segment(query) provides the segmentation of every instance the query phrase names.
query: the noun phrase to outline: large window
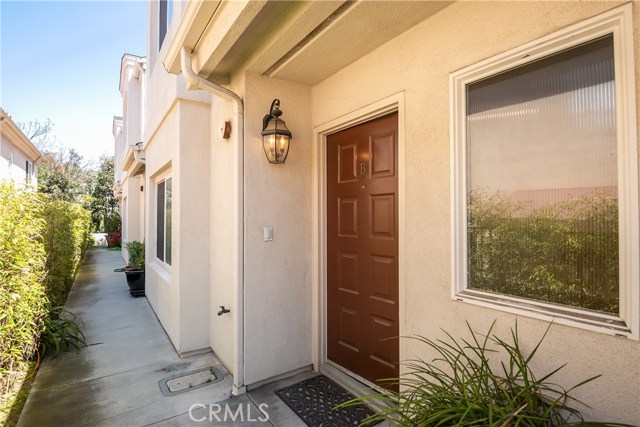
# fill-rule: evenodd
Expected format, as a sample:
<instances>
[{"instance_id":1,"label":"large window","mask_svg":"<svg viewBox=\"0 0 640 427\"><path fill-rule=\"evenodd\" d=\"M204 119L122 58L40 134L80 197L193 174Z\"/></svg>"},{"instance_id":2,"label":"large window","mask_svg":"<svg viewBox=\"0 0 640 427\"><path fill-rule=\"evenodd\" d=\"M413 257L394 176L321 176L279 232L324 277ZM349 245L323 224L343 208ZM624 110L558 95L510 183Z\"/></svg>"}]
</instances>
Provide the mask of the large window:
<instances>
[{"instance_id":1,"label":"large window","mask_svg":"<svg viewBox=\"0 0 640 427\"><path fill-rule=\"evenodd\" d=\"M456 102L454 139L455 165L455 232L454 295L508 309L516 309L629 333L638 326L632 310L637 309L637 200L637 175L634 106L630 103L634 89L628 63L634 58L625 58L623 24L621 19L604 28L601 21L596 28L586 25L547 39L546 52L544 42L533 44L531 48L458 73L452 77Z\"/></svg>"},{"instance_id":2,"label":"large window","mask_svg":"<svg viewBox=\"0 0 640 427\"><path fill-rule=\"evenodd\" d=\"M156 220L156 255L159 260L164 261L167 265L172 265L172 253L171 249L172 237L172 178L166 178L157 182L157 190L156 209L157 213Z\"/></svg>"}]
</instances>

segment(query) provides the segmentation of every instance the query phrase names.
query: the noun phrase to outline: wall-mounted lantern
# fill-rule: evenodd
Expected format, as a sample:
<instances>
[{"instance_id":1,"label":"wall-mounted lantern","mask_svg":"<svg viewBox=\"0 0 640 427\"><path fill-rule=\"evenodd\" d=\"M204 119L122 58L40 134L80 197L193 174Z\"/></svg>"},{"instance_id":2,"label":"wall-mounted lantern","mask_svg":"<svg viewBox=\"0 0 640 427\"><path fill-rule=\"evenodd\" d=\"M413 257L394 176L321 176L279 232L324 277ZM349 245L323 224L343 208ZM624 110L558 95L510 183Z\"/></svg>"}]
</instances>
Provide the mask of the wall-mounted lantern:
<instances>
[{"instance_id":1,"label":"wall-mounted lantern","mask_svg":"<svg viewBox=\"0 0 640 427\"><path fill-rule=\"evenodd\" d=\"M269 162L276 164L284 163L289 151L290 141L292 137L291 133L286 126L285 122L279 118L282 113L280 109L280 100L275 98L271 105L270 112L263 119L263 129L261 133L263 138L263 146L265 154Z\"/></svg>"}]
</instances>

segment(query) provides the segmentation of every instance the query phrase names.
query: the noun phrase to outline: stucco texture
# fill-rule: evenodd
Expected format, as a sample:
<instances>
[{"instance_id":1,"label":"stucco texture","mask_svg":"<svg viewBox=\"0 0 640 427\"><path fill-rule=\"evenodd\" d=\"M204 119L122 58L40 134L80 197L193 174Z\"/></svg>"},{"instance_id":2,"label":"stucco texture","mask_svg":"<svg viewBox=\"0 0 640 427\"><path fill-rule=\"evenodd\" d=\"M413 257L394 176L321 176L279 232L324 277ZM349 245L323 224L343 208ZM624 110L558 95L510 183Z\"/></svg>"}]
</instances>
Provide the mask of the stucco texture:
<instances>
[{"instance_id":1,"label":"stucco texture","mask_svg":"<svg viewBox=\"0 0 640 427\"><path fill-rule=\"evenodd\" d=\"M338 118L391 95L404 92L405 106L404 136L406 162L399 167L404 169L405 187L399 191L406 202L404 216L405 232L401 239L405 255L404 309L405 317L401 321L401 335L421 334L435 339L444 337L441 327L456 336L467 336L465 321L469 321L477 331L486 331L493 320L497 320L496 332L506 337L517 316L508 313L451 300L451 231L450 182L451 174L449 120L450 73L618 6L616 2L456 2L312 88L312 124L316 126ZM590 376L602 374L601 378L575 391L575 395L593 408L580 407L588 418L640 424L640 342L572 327L553 324L534 365L540 375L566 362L568 366L554 379L565 386L571 386ZM517 318L524 349L530 349L549 325L545 322L525 317ZM415 343L405 342L400 356L405 359L418 355L428 357L427 349ZM634 3L635 57L640 58L638 34L640 22L639 5ZM640 86L636 73L636 91Z\"/></svg>"},{"instance_id":2,"label":"stucco texture","mask_svg":"<svg viewBox=\"0 0 640 427\"><path fill-rule=\"evenodd\" d=\"M310 91L306 86L268 78L247 72L245 78L245 319L245 383L250 384L306 366L311 365L311 286L311 250L311 187L312 155ZM269 164L264 153L260 134L263 115L267 114L274 98L281 98L282 117L293 135L289 155L284 165ZM273 242L263 242L263 226L273 226Z\"/></svg>"}]
</instances>

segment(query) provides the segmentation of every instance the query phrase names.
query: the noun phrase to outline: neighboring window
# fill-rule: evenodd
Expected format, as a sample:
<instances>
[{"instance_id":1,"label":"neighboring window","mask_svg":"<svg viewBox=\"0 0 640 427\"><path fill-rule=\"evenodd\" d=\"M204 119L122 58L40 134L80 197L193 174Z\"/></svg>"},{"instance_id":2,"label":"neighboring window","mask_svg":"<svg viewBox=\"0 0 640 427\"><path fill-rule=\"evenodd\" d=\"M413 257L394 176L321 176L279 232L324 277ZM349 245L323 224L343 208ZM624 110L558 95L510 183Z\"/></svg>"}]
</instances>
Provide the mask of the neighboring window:
<instances>
[{"instance_id":1,"label":"neighboring window","mask_svg":"<svg viewBox=\"0 0 640 427\"><path fill-rule=\"evenodd\" d=\"M31 184L32 183L33 171L33 163L27 160L26 161L26 162L25 168L26 176L25 180L27 184Z\"/></svg>"},{"instance_id":2,"label":"neighboring window","mask_svg":"<svg viewBox=\"0 0 640 427\"><path fill-rule=\"evenodd\" d=\"M637 238L637 175L635 139L628 138L636 129L626 110L633 109L622 94L634 93L632 80L616 69L623 61L615 56L617 39L610 30L578 45L558 47L559 41L552 38L548 44L559 51L545 55L539 44L535 45L537 59L525 63L526 51L513 56L511 68L504 59L493 73L477 78L480 67L454 78L456 97L464 105L456 105L456 122L459 126L455 136L456 164L456 213L456 262L454 274L456 296L482 300L503 307L511 307L630 332L634 301L631 297L638 288L636 265L637 244L628 242Z\"/></svg>"},{"instance_id":3,"label":"neighboring window","mask_svg":"<svg viewBox=\"0 0 640 427\"><path fill-rule=\"evenodd\" d=\"M171 0L159 0L159 42L158 49L160 50L164 41L172 15L172 7L173 5Z\"/></svg>"},{"instance_id":4,"label":"neighboring window","mask_svg":"<svg viewBox=\"0 0 640 427\"><path fill-rule=\"evenodd\" d=\"M157 183L157 200L156 207L157 211L156 232L156 257L170 266L172 263L172 253L171 249L172 233L171 229L172 221L172 178L167 178Z\"/></svg>"}]
</instances>

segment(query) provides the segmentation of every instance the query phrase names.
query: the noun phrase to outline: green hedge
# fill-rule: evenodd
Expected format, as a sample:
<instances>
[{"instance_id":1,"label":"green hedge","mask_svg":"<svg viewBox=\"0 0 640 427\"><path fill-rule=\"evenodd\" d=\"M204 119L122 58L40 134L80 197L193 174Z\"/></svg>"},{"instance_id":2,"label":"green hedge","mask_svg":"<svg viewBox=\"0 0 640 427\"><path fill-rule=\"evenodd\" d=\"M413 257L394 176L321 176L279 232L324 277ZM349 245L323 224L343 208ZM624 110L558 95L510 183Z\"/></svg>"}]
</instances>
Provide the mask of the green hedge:
<instances>
[{"instance_id":1,"label":"green hedge","mask_svg":"<svg viewBox=\"0 0 640 427\"><path fill-rule=\"evenodd\" d=\"M22 378L28 362L37 349L37 339L47 313L47 300L44 285L46 256L41 238L45 225L42 215L43 203L35 193L21 191L8 184L0 184L0 388L0 403L4 404L5 398Z\"/></svg>"},{"instance_id":2,"label":"green hedge","mask_svg":"<svg viewBox=\"0 0 640 427\"><path fill-rule=\"evenodd\" d=\"M91 226L90 213L77 204L56 200L28 191L23 191L8 183L0 183L0 425L14 393L19 386L28 366L28 361L33 358L38 348L38 339L42 331L45 320L50 316L54 307L64 304L84 254L91 240Z\"/></svg>"},{"instance_id":3,"label":"green hedge","mask_svg":"<svg viewBox=\"0 0 640 427\"><path fill-rule=\"evenodd\" d=\"M66 298L75 278L78 268L91 239L91 217L89 212L77 204L58 200L50 200L44 205L43 214L46 224L44 235L44 245L47 256L46 266L48 273L45 282L45 286L48 298L52 306L64 305Z\"/></svg>"}]
</instances>

